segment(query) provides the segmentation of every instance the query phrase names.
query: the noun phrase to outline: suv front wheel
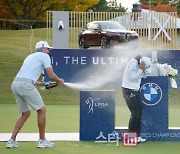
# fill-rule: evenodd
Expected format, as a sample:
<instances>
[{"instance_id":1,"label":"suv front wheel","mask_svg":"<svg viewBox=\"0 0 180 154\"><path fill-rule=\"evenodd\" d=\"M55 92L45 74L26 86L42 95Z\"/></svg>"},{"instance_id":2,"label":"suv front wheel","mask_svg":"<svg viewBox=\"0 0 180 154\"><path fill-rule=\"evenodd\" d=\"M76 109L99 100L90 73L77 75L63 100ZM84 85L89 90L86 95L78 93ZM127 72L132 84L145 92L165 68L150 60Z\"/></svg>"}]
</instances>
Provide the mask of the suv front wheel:
<instances>
[{"instance_id":1,"label":"suv front wheel","mask_svg":"<svg viewBox=\"0 0 180 154\"><path fill-rule=\"evenodd\" d=\"M85 45L85 43L84 38L80 38L79 43L79 47L83 49L85 48L89 48L89 47Z\"/></svg>"},{"instance_id":2,"label":"suv front wheel","mask_svg":"<svg viewBox=\"0 0 180 154\"><path fill-rule=\"evenodd\" d=\"M107 40L105 36L102 36L100 42L101 49L102 48L106 49L104 48L110 48L110 46L107 42Z\"/></svg>"}]
</instances>

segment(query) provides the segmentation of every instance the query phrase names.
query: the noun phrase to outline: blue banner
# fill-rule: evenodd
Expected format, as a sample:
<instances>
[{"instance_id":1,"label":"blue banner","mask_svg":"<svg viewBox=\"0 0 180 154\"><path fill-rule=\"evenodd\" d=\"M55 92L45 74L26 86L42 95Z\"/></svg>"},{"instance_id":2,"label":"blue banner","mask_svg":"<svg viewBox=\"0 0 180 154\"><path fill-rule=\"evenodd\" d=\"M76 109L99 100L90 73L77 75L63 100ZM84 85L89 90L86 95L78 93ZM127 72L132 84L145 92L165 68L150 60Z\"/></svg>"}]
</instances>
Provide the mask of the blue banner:
<instances>
[{"instance_id":1,"label":"blue banner","mask_svg":"<svg viewBox=\"0 0 180 154\"><path fill-rule=\"evenodd\" d=\"M61 77L66 81L64 82L77 83L83 84L92 89L103 88L107 88L116 89L121 88L122 78L123 72L127 63L134 57L139 54L146 56L151 58L153 52L149 50L141 51L135 51L121 50L123 51L117 50L96 50L64 49L53 49L50 53L53 68L56 74ZM166 63L169 64L180 72L180 59L179 61L180 54L179 50L160 50L156 52L158 57L158 62L162 64ZM45 72L45 81L50 80ZM178 88L180 88L180 79L177 79Z\"/></svg>"}]
</instances>

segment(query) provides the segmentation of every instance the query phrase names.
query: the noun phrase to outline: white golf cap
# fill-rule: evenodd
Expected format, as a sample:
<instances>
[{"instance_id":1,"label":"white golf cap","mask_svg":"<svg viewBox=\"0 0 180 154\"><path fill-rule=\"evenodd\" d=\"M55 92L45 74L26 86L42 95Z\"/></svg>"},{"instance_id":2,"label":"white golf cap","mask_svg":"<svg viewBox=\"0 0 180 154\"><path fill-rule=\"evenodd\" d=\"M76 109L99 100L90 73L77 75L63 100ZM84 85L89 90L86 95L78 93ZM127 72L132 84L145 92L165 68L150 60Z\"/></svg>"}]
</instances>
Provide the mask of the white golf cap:
<instances>
[{"instance_id":1,"label":"white golf cap","mask_svg":"<svg viewBox=\"0 0 180 154\"><path fill-rule=\"evenodd\" d=\"M145 62L146 68L149 68L150 67L152 63L150 58L146 57L142 57L140 60L141 63L141 61Z\"/></svg>"},{"instance_id":2,"label":"white golf cap","mask_svg":"<svg viewBox=\"0 0 180 154\"><path fill-rule=\"evenodd\" d=\"M54 47L50 47L48 43L45 41L40 41L38 42L37 43L35 47L35 49L38 49L43 47L51 49Z\"/></svg>"}]
</instances>

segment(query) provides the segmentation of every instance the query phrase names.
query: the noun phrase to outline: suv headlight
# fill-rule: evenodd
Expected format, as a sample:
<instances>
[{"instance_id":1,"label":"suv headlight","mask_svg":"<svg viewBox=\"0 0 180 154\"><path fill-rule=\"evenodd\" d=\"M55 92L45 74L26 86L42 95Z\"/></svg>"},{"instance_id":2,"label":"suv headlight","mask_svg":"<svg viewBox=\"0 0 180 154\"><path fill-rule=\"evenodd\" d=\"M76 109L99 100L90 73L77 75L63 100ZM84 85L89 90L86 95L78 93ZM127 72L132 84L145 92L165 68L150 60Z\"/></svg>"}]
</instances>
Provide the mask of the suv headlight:
<instances>
[{"instance_id":1,"label":"suv headlight","mask_svg":"<svg viewBox=\"0 0 180 154\"><path fill-rule=\"evenodd\" d=\"M122 33L119 34L119 35L121 39L125 40L126 38L126 34Z\"/></svg>"}]
</instances>

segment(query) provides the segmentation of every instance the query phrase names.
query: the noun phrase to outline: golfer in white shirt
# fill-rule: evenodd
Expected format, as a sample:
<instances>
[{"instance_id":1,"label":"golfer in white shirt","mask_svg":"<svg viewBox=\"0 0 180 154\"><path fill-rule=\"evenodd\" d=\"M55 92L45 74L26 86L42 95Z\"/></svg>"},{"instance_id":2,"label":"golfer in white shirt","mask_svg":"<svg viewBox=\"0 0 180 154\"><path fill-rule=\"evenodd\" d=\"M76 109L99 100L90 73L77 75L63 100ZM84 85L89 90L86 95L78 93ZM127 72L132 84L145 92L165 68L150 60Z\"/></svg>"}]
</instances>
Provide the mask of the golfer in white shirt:
<instances>
[{"instance_id":1,"label":"golfer in white shirt","mask_svg":"<svg viewBox=\"0 0 180 154\"><path fill-rule=\"evenodd\" d=\"M146 78L150 72L151 61L150 58L146 57L141 57L143 56L138 55L129 62L126 67L123 76L122 86L123 96L124 98L131 113L131 114L128 127L129 132L136 132L138 136L138 142L144 142L147 140L140 137L141 126L142 110L142 102L141 100L139 88L140 88L141 78Z\"/></svg>"},{"instance_id":2,"label":"golfer in white shirt","mask_svg":"<svg viewBox=\"0 0 180 154\"><path fill-rule=\"evenodd\" d=\"M16 141L16 137L19 132L30 115L31 111L30 110L31 108L36 111L37 111L37 117L39 132L39 138L37 146L39 148L53 147L53 143L49 142L45 137L46 115L46 109L43 101L40 95L40 94L36 88L36 86L41 86L41 82L37 81L44 70L45 69L50 79L51 79L56 82L59 86L63 85L64 81L64 80L60 78L54 73L51 65L51 61L49 55L48 55L50 47L46 41L41 41L37 43L35 47L37 52L29 55L24 61L19 72L17 74L11 86L11 89L14 96L16 100L16 102L19 112L21 115L16 122L14 129L12 133L11 137L7 143L7 148L14 148L18 147L18 142Z\"/></svg>"}]
</instances>

